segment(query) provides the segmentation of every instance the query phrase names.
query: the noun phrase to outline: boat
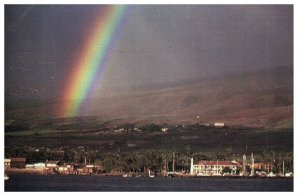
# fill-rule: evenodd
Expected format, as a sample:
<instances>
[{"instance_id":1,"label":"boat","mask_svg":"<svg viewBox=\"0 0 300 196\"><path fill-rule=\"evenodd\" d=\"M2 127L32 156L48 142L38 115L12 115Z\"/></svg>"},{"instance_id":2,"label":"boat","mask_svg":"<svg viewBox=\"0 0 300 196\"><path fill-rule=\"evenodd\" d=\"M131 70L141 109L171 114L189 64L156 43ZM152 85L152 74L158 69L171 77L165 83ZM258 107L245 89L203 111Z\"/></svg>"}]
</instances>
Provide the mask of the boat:
<instances>
[{"instance_id":1,"label":"boat","mask_svg":"<svg viewBox=\"0 0 300 196\"><path fill-rule=\"evenodd\" d=\"M9 180L9 178L6 174L4 177L4 180Z\"/></svg>"}]
</instances>

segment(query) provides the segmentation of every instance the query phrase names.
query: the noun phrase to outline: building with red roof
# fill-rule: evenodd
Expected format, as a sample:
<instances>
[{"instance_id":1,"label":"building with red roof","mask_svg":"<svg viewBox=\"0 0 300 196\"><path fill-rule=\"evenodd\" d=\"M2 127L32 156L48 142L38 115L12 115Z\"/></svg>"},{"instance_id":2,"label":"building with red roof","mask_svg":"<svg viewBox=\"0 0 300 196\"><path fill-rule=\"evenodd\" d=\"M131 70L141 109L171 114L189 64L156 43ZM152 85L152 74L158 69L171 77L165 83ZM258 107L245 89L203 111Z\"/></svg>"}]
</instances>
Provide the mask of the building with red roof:
<instances>
[{"instance_id":1,"label":"building with red roof","mask_svg":"<svg viewBox=\"0 0 300 196\"><path fill-rule=\"evenodd\" d=\"M191 174L198 175L208 176L213 175L223 175L225 174L236 175L238 168L241 168L241 164L235 161L208 161L202 160L197 163L192 165L191 168L192 169Z\"/></svg>"}]
</instances>

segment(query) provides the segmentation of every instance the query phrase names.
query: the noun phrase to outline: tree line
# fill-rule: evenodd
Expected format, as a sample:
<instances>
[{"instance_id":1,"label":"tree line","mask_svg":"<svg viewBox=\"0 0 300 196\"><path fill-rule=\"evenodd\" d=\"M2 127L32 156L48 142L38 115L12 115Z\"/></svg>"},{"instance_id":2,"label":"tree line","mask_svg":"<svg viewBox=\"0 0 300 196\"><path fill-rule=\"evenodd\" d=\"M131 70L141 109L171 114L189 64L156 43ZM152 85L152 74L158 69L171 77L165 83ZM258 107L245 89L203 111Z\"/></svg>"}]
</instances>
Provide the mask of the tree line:
<instances>
[{"instance_id":1,"label":"tree line","mask_svg":"<svg viewBox=\"0 0 300 196\"><path fill-rule=\"evenodd\" d=\"M175 171L183 171L188 172L190 169L190 160L192 156L195 164L196 163L201 160L227 160L229 161L234 160L242 163L242 154L230 154L230 151L204 152L199 151L194 152L188 147L180 152L163 149L147 149L131 152L104 152L96 150L70 149L55 149L57 150L41 149L38 151L34 151L22 148L4 149L6 150L5 154L7 158L12 157L26 157L28 163L44 162L47 160L58 160L62 163L85 164L95 164L100 165L103 171L107 173L114 172L144 172L150 170L160 174L163 171ZM264 151L259 154L254 154L255 162L262 162L270 165L272 171L277 173L281 171L283 160L285 163L285 170L293 172L293 152L284 152ZM250 153L247 157L250 164Z\"/></svg>"}]
</instances>

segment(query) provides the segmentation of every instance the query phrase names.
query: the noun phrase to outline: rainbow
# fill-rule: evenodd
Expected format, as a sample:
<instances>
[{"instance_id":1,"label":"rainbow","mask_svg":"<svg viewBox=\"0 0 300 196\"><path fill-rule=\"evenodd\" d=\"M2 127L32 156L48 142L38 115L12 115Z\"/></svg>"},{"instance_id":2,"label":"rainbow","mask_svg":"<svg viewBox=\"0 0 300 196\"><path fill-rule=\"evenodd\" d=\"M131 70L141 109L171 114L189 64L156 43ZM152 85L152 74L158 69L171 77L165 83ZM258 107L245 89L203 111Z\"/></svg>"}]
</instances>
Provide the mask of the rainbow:
<instances>
[{"instance_id":1,"label":"rainbow","mask_svg":"<svg viewBox=\"0 0 300 196\"><path fill-rule=\"evenodd\" d=\"M66 81L67 83L63 86L61 91L62 93L60 104L57 110L57 117L73 117L79 114L81 106L86 98L99 69L103 69L105 63L105 59L109 52L109 47L113 40L113 36L124 14L126 7L122 5L110 5L108 6L101 6L101 9L99 10L99 14L89 30L89 32L81 47L82 49L80 55L74 58L72 65L72 69L68 75Z\"/></svg>"}]
</instances>

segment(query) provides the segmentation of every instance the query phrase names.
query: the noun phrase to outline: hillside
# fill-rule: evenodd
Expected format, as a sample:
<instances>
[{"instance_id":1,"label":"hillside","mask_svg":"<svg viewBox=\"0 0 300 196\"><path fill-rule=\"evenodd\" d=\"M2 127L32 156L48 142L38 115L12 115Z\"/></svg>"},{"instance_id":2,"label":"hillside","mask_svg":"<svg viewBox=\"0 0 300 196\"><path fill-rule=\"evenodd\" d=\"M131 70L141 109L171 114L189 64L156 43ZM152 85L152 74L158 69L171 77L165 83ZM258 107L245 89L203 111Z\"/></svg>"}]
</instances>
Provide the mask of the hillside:
<instances>
[{"instance_id":1,"label":"hillside","mask_svg":"<svg viewBox=\"0 0 300 196\"><path fill-rule=\"evenodd\" d=\"M293 116L293 77L292 70L288 70L281 68L271 70L256 72L239 75L234 75L223 78L216 78L185 85L148 91L139 91L134 93L100 99L92 102L86 114L98 116L102 116L106 119L120 119L116 122L132 122L140 124L151 123L179 123L213 122L220 121L232 125L239 125L261 127L277 127L292 126Z\"/></svg>"},{"instance_id":2,"label":"hillside","mask_svg":"<svg viewBox=\"0 0 300 196\"><path fill-rule=\"evenodd\" d=\"M150 123L201 123L224 122L229 125L239 125L255 127L261 127L284 128L293 126L293 70L285 68L279 67L275 69L227 76L222 78L215 78L199 81L187 82L182 85L159 88L147 88L136 90L133 92L101 98L94 100L90 100L81 114L85 116L97 116L106 121L110 121L113 125L125 123L147 124ZM39 103L33 104L22 104L6 105L6 120L23 117L53 118L52 112L55 107L52 103L43 104Z\"/></svg>"}]
</instances>

